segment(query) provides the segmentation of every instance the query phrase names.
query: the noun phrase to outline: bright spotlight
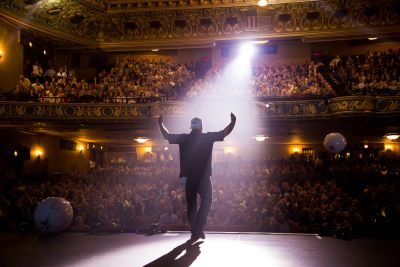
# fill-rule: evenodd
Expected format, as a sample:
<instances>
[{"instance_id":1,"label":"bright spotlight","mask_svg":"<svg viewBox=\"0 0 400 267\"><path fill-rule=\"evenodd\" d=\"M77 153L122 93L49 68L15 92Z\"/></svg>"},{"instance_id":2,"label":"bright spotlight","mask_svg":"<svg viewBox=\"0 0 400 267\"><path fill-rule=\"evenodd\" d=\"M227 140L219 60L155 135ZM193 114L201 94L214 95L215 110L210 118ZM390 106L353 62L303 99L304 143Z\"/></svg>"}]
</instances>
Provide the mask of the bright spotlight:
<instances>
[{"instance_id":1,"label":"bright spotlight","mask_svg":"<svg viewBox=\"0 0 400 267\"><path fill-rule=\"evenodd\" d=\"M255 48L252 44L248 43L244 43L246 44L242 44L240 48L240 56L243 57L249 58L250 57L254 54L255 50Z\"/></svg>"},{"instance_id":2,"label":"bright spotlight","mask_svg":"<svg viewBox=\"0 0 400 267\"><path fill-rule=\"evenodd\" d=\"M268 1L266 0L259 0L257 4L259 5L257 6L263 7L267 5L268 3Z\"/></svg>"}]
</instances>

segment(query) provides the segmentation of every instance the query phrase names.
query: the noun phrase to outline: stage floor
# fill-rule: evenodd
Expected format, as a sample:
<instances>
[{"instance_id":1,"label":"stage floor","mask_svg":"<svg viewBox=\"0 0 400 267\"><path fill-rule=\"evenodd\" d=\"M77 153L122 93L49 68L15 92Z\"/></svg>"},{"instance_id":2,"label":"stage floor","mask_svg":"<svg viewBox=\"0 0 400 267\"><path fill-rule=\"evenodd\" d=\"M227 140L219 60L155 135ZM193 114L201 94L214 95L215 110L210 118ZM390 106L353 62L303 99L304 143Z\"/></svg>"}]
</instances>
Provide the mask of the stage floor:
<instances>
[{"instance_id":1,"label":"stage floor","mask_svg":"<svg viewBox=\"0 0 400 267\"><path fill-rule=\"evenodd\" d=\"M209 267L226 266L243 266L247 267L258 266L278 267L282 266L301 267L308 267L319 266L323 267L368 266L374 267L379 266L391 267L400 266L400 240L388 240L359 238L349 241L313 235L297 235L249 233L206 233L206 240L200 240L193 244L186 243L190 236L188 232L173 232L149 236L129 233L102 235L92 235L85 233L65 233L54 236L45 236L38 234L0 234L0 266L5 267L14 266L41 267L54 266L89 267L160 266L164 267L173 266L205 266Z\"/></svg>"}]
</instances>

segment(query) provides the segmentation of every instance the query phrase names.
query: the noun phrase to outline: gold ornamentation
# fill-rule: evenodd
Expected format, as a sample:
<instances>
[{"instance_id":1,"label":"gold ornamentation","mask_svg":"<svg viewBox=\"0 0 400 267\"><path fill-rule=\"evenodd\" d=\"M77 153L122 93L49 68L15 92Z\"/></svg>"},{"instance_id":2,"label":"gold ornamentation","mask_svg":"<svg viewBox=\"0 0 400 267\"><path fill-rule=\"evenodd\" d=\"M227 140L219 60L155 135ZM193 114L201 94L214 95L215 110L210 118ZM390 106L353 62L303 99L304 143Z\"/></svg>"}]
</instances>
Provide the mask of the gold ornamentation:
<instances>
[{"instance_id":1,"label":"gold ornamentation","mask_svg":"<svg viewBox=\"0 0 400 267\"><path fill-rule=\"evenodd\" d=\"M116 117L120 117L122 112L122 108L120 107L114 107L113 116Z\"/></svg>"},{"instance_id":2,"label":"gold ornamentation","mask_svg":"<svg viewBox=\"0 0 400 267\"><path fill-rule=\"evenodd\" d=\"M76 115L79 117L81 117L85 115L86 114L88 113L86 111L85 113L85 108L83 107L77 107L76 111Z\"/></svg>"},{"instance_id":3,"label":"gold ornamentation","mask_svg":"<svg viewBox=\"0 0 400 267\"><path fill-rule=\"evenodd\" d=\"M0 4L0 12L11 13L18 20L30 23L40 24L49 28L49 32L58 32L71 41L87 44L94 42L105 45L107 48L118 47L119 42L134 42L139 46L149 46L148 42L157 43L178 43L185 44L187 40L193 43L200 41L210 43L218 39L234 39L248 37L250 32L252 37L269 35L292 36L334 36L337 31L353 34L354 30L372 32L379 32L384 28L385 32L397 32L400 25L400 17L393 7L397 4L396 0L380 1L379 5L367 0L350 1L340 0L332 0L290 3L274 5L272 9L257 8L252 1L207 1L207 4L196 4L192 1L183 1L181 5L172 5L173 1L162 1L147 3L129 2L116 4L121 6L120 12L110 12L110 4L99 0L83 0L79 2L74 0L46 1L40 1L33 5L27 5L23 0L3 0ZM132 12L128 12L128 5L135 6Z\"/></svg>"},{"instance_id":4,"label":"gold ornamentation","mask_svg":"<svg viewBox=\"0 0 400 267\"><path fill-rule=\"evenodd\" d=\"M15 105L15 110L17 115L22 116L26 115L26 107L22 105L17 105L16 107Z\"/></svg>"},{"instance_id":5,"label":"gold ornamentation","mask_svg":"<svg viewBox=\"0 0 400 267\"><path fill-rule=\"evenodd\" d=\"M64 114L63 110L61 106L56 106L55 112L57 116L62 117Z\"/></svg>"},{"instance_id":6,"label":"gold ornamentation","mask_svg":"<svg viewBox=\"0 0 400 267\"><path fill-rule=\"evenodd\" d=\"M60 120L86 121L90 120L95 121L113 120L118 121L133 118L147 118L160 115L182 117L191 116L195 114L194 109L197 113L202 108L183 102L159 102L148 104L73 104L25 103L5 102L0 102L0 117L4 119L8 118L12 121L16 117L23 117L24 120L28 118L36 120ZM332 98L327 105L319 101L279 101L269 102L267 108L265 103L255 102L253 112L254 116L270 116L280 118L290 117L309 116L317 117L320 116L333 116L340 115L344 113L358 114L369 113L383 114L388 113L400 113L400 97L365 97L347 96L349 97ZM202 103L204 110L214 110L218 112L220 108L217 103Z\"/></svg>"},{"instance_id":7,"label":"gold ornamentation","mask_svg":"<svg viewBox=\"0 0 400 267\"><path fill-rule=\"evenodd\" d=\"M4 114L7 109L6 106L0 106L0 116Z\"/></svg>"},{"instance_id":8,"label":"gold ornamentation","mask_svg":"<svg viewBox=\"0 0 400 267\"><path fill-rule=\"evenodd\" d=\"M391 102L390 100L389 109L391 111L398 111L400 106L399 104L399 100L392 100Z\"/></svg>"},{"instance_id":9,"label":"gold ornamentation","mask_svg":"<svg viewBox=\"0 0 400 267\"><path fill-rule=\"evenodd\" d=\"M94 112L95 116L99 117L103 115L102 114L101 107L96 107L95 109L94 107Z\"/></svg>"}]
</instances>

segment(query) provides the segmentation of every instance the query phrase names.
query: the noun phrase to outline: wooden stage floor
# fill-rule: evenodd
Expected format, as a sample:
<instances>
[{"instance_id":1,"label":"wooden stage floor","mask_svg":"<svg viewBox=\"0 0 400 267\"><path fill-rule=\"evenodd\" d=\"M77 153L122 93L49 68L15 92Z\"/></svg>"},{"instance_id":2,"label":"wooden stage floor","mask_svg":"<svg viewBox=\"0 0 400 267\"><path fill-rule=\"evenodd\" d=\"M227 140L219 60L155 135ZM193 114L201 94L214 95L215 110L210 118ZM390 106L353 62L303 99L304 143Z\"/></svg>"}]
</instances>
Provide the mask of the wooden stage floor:
<instances>
[{"instance_id":1,"label":"wooden stage floor","mask_svg":"<svg viewBox=\"0 0 400 267\"><path fill-rule=\"evenodd\" d=\"M64 233L53 236L43 236L38 233L22 234L12 234L4 233L0 234L0 267L33 267L37 266L44 267L52 266L63 267L124 267L147 266L151 267L186 266L205 266L209 267L230 266L253 267L251 266L284 267L343 267L347 266L358 267L362 266L381 267L400 266L400 240L365 239L359 238L348 241L327 237L322 237L315 235L266 234L258 233L206 233L206 240L200 240L193 244L186 243L190 236L188 232L171 232L150 236L128 233L121 234L95 235L84 233Z\"/></svg>"}]
</instances>

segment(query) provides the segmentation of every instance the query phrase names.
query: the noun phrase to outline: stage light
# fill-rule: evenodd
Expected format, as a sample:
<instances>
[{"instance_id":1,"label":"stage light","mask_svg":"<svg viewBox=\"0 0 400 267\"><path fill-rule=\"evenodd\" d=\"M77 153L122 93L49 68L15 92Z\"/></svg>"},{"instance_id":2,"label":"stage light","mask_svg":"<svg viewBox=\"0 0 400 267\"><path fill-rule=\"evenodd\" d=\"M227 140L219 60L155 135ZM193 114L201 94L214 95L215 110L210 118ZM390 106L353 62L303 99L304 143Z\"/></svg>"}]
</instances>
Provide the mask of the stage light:
<instances>
[{"instance_id":1,"label":"stage light","mask_svg":"<svg viewBox=\"0 0 400 267\"><path fill-rule=\"evenodd\" d=\"M16 149L14 152L14 156L17 157L18 155L18 151Z\"/></svg>"},{"instance_id":2,"label":"stage light","mask_svg":"<svg viewBox=\"0 0 400 267\"><path fill-rule=\"evenodd\" d=\"M255 41L251 41L252 44L259 45L267 44L269 41L270 40L257 40Z\"/></svg>"},{"instance_id":3,"label":"stage light","mask_svg":"<svg viewBox=\"0 0 400 267\"><path fill-rule=\"evenodd\" d=\"M366 143L364 146L365 150L366 149L369 147Z\"/></svg>"},{"instance_id":4,"label":"stage light","mask_svg":"<svg viewBox=\"0 0 400 267\"><path fill-rule=\"evenodd\" d=\"M47 54L46 50L43 50L43 54L46 55Z\"/></svg>"},{"instance_id":5,"label":"stage light","mask_svg":"<svg viewBox=\"0 0 400 267\"><path fill-rule=\"evenodd\" d=\"M266 0L259 0L257 4L259 5L257 6L263 7L267 5L268 3L268 1Z\"/></svg>"},{"instance_id":6,"label":"stage light","mask_svg":"<svg viewBox=\"0 0 400 267\"><path fill-rule=\"evenodd\" d=\"M134 140L141 144L143 144L150 140L149 138L143 137L139 137L135 139Z\"/></svg>"},{"instance_id":7,"label":"stage light","mask_svg":"<svg viewBox=\"0 0 400 267\"><path fill-rule=\"evenodd\" d=\"M243 57L249 58L250 57L254 54L255 50L255 48L252 44L248 43L245 43L241 45L240 50L240 56Z\"/></svg>"},{"instance_id":8,"label":"stage light","mask_svg":"<svg viewBox=\"0 0 400 267\"><path fill-rule=\"evenodd\" d=\"M168 151L168 147L164 147L164 150L167 151Z\"/></svg>"},{"instance_id":9,"label":"stage light","mask_svg":"<svg viewBox=\"0 0 400 267\"><path fill-rule=\"evenodd\" d=\"M33 47L33 44L34 43L30 42L28 43L30 47Z\"/></svg>"},{"instance_id":10,"label":"stage light","mask_svg":"<svg viewBox=\"0 0 400 267\"><path fill-rule=\"evenodd\" d=\"M368 39L369 41L373 41L379 39L376 37L369 37Z\"/></svg>"}]
</instances>

